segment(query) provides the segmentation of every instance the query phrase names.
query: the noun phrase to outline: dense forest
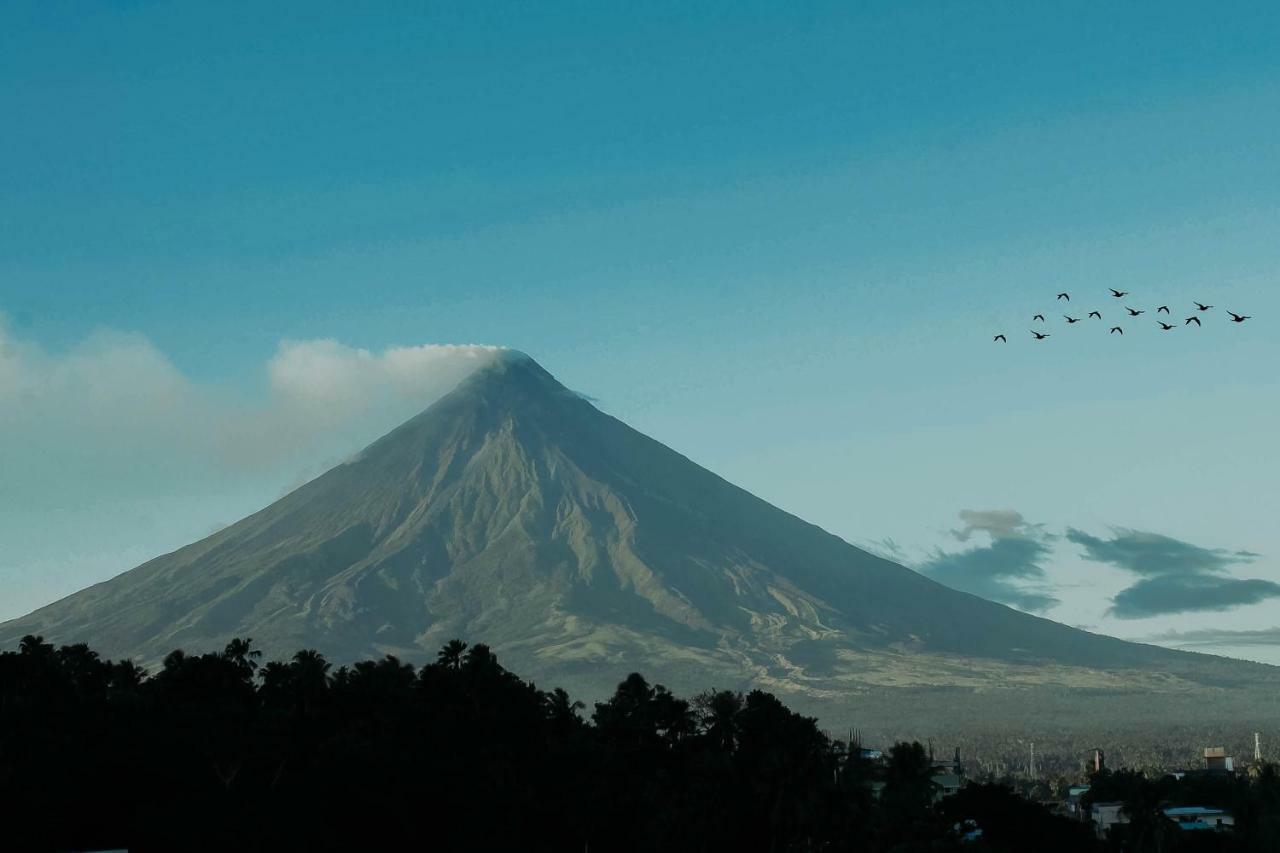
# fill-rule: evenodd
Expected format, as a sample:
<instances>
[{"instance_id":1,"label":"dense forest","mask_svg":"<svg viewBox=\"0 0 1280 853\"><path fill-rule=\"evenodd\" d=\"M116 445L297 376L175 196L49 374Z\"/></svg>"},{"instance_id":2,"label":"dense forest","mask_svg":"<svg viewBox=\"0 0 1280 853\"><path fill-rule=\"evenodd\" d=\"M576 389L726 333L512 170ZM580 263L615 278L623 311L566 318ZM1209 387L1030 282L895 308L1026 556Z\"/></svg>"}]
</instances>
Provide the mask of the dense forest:
<instances>
[{"instance_id":1,"label":"dense forest","mask_svg":"<svg viewBox=\"0 0 1280 853\"><path fill-rule=\"evenodd\" d=\"M234 640L220 654L171 653L153 676L132 663L106 661L85 645L54 646L27 636L17 650L0 653L0 848L34 852L124 848L134 851L217 850L367 850L371 849L605 851L905 851L1276 850L1280 789L1274 774L1227 783L1242 827L1235 835L1184 839L1152 809L1175 794L1138 774L1101 774L1098 790L1132 802L1142 832L1106 848L1088 825L1059 816L998 782L974 782L947 799L938 798L931 755L920 743L898 742L878 761L865 756L858 744L833 739L768 693L712 691L684 700L632 673L609 698L588 710L560 689L544 691L505 670L486 646L451 642L419 669L391 657L335 668L315 651L299 651L291 660L262 663L250 640Z\"/></svg>"}]
</instances>

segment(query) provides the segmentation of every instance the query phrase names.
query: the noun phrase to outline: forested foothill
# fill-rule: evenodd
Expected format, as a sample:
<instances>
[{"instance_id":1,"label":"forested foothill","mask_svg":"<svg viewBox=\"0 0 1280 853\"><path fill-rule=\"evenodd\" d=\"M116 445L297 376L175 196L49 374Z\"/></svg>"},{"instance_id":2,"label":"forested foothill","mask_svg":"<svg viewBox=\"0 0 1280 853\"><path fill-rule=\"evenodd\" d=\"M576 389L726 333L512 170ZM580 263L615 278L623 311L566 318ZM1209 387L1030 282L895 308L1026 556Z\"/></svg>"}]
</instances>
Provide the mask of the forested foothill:
<instances>
[{"instance_id":1,"label":"forested foothill","mask_svg":"<svg viewBox=\"0 0 1280 853\"><path fill-rule=\"evenodd\" d=\"M607 700L587 708L560 689L543 690L504 669L487 646L450 642L432 663L417 668L391 657L336 668L315 651L301 650L289 660L262 663L250 640L234 640L221 653L171 653L153 675L130 662L105 660L84 644L56 647L30 636L0 657L0 849L25 851L332 850L715 851L911 851L1280 850L1280 785L1270 768L1250 779L1215 780L1216 790L1193 791L1134 773L1096 773L1092 794L1132 802L1135 831L1110 842L1098 841L1091 825L1059 815L999 782L977 781L941 798L931 752L917 742L898 742L877 759L852 738L834 738L766 692L709 691L687 700L632 673ZM1161 822L1157 806L1188 793L1229 799L1240 827L1234 834L1188 833Z\"/></svg>"}]
</instances>

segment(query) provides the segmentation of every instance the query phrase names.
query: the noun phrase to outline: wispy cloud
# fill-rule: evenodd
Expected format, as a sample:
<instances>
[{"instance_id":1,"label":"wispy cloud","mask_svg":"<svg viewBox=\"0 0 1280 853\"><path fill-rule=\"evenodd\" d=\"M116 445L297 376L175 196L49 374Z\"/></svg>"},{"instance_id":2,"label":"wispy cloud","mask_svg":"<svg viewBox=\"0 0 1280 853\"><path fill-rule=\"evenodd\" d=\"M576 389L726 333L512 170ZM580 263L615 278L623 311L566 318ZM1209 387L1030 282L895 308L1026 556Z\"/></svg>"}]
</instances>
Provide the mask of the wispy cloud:
<instances>
[{"instance_id":1,"label":"wispy cloud","mask_svg":"<svg viewBox=\"0 0 1280 853\"><path fill-rule=\"evenodd\" d=\"M964 526L951 532L960 542L968 542L975 534L986 534L990 543L958 551L935 550L929 560L919 567L920 572L950 587L1032 612L1043 613L1060 603L1048 586L1044 564L1050 556L1052 536L1045 533L1042 526L1030 523L1015 510L966 510L958 514Z\"/></svg>"},{"instance_id":2,"label":"wispy cloud","mask_svg":"<svg viewBox=\"0 0 1280 853\"><path fill-rule=\"evenodd\" d=\"M1232 567L1253 562L1260 555L1243 549L1207 548L1159 534L1118 528L1107 540L1073 528L1067 531L1066 540L1083 547L1085 559L1111 565L1138 576L1139 580L1115 596L1109 612L1118 618L1129 619L1199 611L1222 611L1280 597L1280 584L1265 579L1239 579L1226 574Z\"/></svg>"},{"instance_id":3,"label":"wispy cloud","mask_svg":"<svg viewBox=\"0 0 1280 853\"><path fill-rule=\"evenodd\" d=\"M0 314L0 468L31 483L48 485L62 477L71 494L90 487L89 475L120 487L142 466L196 468L202 463L213 469L280 466L284 477L295 477L300 460L331 457L353 442L369 440L430 404L498 351L495 347L435 345L396 347L375 351L348 346L333 340L282 341L255 381L260 390L237 393L190 378L144 336L111 330L95 332L68 350L53 353L13 333Z\"/></svg>"},{"instance_id":4,"label":"wispy cloud","mask_svg":"<svg viewBox=\"0 0 1280 853\"><path fill-rule=\"evenodd\" d=\"M391 394L407 399L419 400L436 396L444 385L451 385L494 354L496 348L471 345L428 345L393 347L377 352L345 345L333 339L314 340L283 340L266 366L271 388L281 400L287 400L294 404L321 407L367 405L380 394Z\"/></svg>"},{"instance_id":5,"label":"wispy cloud","mask_svg":"<svg viewBox=\"0 0 1280 853\"><path fill-rule=\"evenodd\" d=\"M348 346L332 339L312 340L283 340L264 368L268 384L267 402L222 419L217 437L219 452L232 464L259 464L292 452L292 446L309 447L321 439L332 448L332 437L358 434L367 441L420 411L494 356L498 347L436 344L396 347L376 351Z\"/></svg>"},{"instance_id":6,"label":"wispy cloud","mask_svg":"<svg viewBox=\"0 0 1280 853\"><path fill-rule=\"evenodd\" d=\"M883 558L889 560L904 564L908 562L908 556L905 549L895 540L890 537L878 538L880 539L864 540L858 543L863 549Z\"/></svg>"}]
</instances>

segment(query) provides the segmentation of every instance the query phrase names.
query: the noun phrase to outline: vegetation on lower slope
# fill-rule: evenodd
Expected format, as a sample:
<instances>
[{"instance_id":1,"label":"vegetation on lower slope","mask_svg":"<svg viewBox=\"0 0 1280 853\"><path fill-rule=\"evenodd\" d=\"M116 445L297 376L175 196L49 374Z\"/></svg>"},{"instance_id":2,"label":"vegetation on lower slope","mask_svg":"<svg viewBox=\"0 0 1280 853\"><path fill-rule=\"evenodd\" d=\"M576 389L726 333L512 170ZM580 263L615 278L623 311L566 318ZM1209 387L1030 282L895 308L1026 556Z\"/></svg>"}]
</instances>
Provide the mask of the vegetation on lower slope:
<instances>
[{"instance_id":1,"label":"vegetation on lower slope","mask_svg":"<svg viewBox=\"0 0 1280 853\"><path fill-rule=\"evenodd\" d=\"M589 712L562 689L541 690L504 669L487 646L449 642L432 663L416 669L392 657L336 668L313 650L261 665L251 641L233 640L221 653L167 655L161 670L149 677L133 663L105 661L85 645L55 646L26 636L17 651L0 654L0 800L5 806L3 846L28 852L127 846L131 851L439 849L443 850L744 851L1102 851L1088 826L1056 816L998 784L979 784L936 804L933 763L920 743L898 742L880 768L766 692L707 691L687 701L633 673ZM1249 843L1275 822L1280 788L1271 776L1247 794L1243 832L1209 849L1268 850Z\"/></svg>"}]
</instances>

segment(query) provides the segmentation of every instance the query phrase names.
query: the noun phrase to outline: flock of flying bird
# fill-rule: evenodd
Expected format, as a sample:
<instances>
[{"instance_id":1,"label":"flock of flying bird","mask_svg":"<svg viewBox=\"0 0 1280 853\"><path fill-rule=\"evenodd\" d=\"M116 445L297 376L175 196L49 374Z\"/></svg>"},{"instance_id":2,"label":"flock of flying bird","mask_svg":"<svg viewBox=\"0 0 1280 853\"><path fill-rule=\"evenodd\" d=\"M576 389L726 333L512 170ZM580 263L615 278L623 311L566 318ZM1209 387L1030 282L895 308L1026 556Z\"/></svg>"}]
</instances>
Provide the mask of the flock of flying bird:
<instances>
[{"instance_id":1,"label":"flock of flying bird","mask_svg":"<svg viewBox=\"0 0 1280 853\"><path fill-rule=\"evenodd\" d=\"M1200 315L1215 307L1194 301L1197 311L1185 320L1182 325L1186 326L1193 323L1198 327L1202 326ZM1252 317L1227 311L1233 323L1242 323ZM1132 319L1148 312L1125 305L1124 309ZM1178 327L1172 324L1157 319L1158 324L1165 333ZM1037 341L1042 341L1052 335L1031 329L1031 333ZM1130 292L1110 288L1112 296L1117 299L1130 295ZM1085 319L1063 314L1068 326L1078 323ZM1101 312L1095 310L1088 312L1087 318L1102 320ZM1156 311L1157 315L1162 313L1168 315L1172 313L1167 305L1162 305ZM1008 343L1005 334L997 334L993 337L995 342ZM1057 294L1057 301L1070 301L1070 295L1065 292ZM1123 328L1117 325L1110 328L1110 334L1124 334ZM1044 314L1034 314L1033 322L1046 323Z\"/></svg>"}]
</instances>

